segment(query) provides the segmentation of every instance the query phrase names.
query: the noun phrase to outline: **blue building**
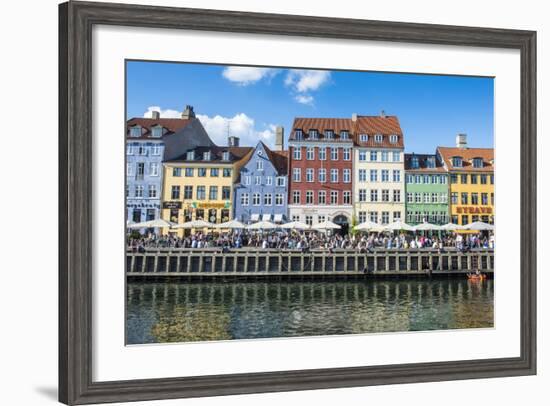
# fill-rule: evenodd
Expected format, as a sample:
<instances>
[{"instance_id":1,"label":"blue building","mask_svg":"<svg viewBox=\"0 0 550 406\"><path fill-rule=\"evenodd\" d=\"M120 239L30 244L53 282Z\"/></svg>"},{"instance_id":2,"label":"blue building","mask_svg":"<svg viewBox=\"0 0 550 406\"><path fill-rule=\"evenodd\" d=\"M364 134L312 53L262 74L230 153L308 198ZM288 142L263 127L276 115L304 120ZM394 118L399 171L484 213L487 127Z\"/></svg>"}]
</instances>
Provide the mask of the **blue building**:
<instances>
[{"instance_id":1,"label":"blue building","mask_svg":"<svg viewBox=\"0 0 550 406\"><path fill-rule=\"evenodd\" d=\"M238 182L235 186L234 213L236 219L245 223L250 223L262 220L280 223L287 221L287 206L288 196L287 191L288 181L287 177L288 165L288 158L287 151L282 151L282 129L278 129L278 136L276 144L277 150L271 150L262 141L257 144L247 163L242 166Z\"/></svg>"},{"instance_id":2,"label":"blue building","mask_svg":"<svg viewBox=\"0 0 550 406\"><path fill-rule=\"evenodd\" d=\"M159 112L153 112L152 118L133 118L127 121L126 148L126 197L127 221L136 223L160 218L161 205L163 168L162 162L180 156L190 149L202 146L210 146L214 144L199 121L195 116L192 106L187 106L180 118L161 118Z\"/></svg>"}]
</instances>

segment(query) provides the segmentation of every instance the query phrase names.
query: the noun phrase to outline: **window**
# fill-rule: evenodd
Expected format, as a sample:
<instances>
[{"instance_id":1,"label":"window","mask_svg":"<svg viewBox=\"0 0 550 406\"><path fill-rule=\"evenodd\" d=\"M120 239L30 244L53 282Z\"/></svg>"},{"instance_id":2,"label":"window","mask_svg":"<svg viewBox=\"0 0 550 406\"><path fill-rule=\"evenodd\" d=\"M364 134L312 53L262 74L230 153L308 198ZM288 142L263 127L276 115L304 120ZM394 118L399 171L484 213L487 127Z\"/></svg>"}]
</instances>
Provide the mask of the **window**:
<instances>
[{"instance_id":1,"label":"window","mask_svg":"<svg viewBox=\"0 0 550 406\"><path fill-rule=\"evenodd\" d=\"M181 177L182 175L182 168L178 168L174 167L172 171L172 176L175 177Z\"/></svg>"},{"instance_id":2,"label":"window","mask_svg":"<svg viewBox=\"0 0 550 406\"><path fill-rule=\"evenodd\" d=\"M479 203L478 197L478 193L471 193L471 204L474 205L478 205Z\"/></svg>"},{"instance_id":3,"label":"window","mask_svg":"<svg viewBox=\"0 0 550 406\"><path fill-rule=\"evenodd\" d=\"M399 189L394 189L393 192L393 201L396 202L400 202L401 200L401 194Z\"/></svg>"},{"instance_id":4,"label":"window","mask_svg":"<svg viewBox=\"0 0 550 406\"><path fill-rule=\"evenodd\" d=\"M144 188L143 185L137 185L135 191L135 197L138 198L142 198L143 196L143 192Z\"/></svg>"},{"instance_id":5,"label":"window","mask_svg":"<svg viewBox=\"0 0 550 406\"><path fill-rule=\"evenodd\" d=\"M366 134L360 134L359 137L359 141L362 142L367 142L368 140L368 135Z\"/></svg>"},{"instance_id":6,"label":"window","mask_svg":"<svg viewBox=\"0 0 550 406\"><path fill-rule=\"evenodd\" d=\"M370 201L373 202L377 202L378 200L378 190L373 189L370 193Z\"/></svg>"},{"instance_id":7,"label":"window","mask_svg":"<svg viewBox=\"0 0 550 406\"><path fill-rule=\"evenodd\" d=\"M144 171L145 165L144 163L138 163L137 166L137 170L136 175L137 179L143 179L144 175Z\"/></svg>"},{"instance_id":8,"label":"window","mask_svg":"<svg viewBox=\"0 0 550 406\"><path fill-rule=\"evenodd\" d=\"M149 184L148 191L148 197L151 198L157 198L157 189L156 185L152 185L154 184L150 185Z\"/></svg>"},{"instance_id":9,"label":"window","mask_svg":"<svg viewBox=\"0 0 550 406\"><path fill-rule=\"evenodd\" d=\"M434 184L435 184L439 183L439 176L437 175L432 175L431 178L431 183Z\"/></svg>"},{"instance_id":10,"label":"window","mask_svg":"<svg viewBox=\"0 0 550 406\"><path fill-rule=\"evenodd\" d=\"M366 222L367 214L365 211L359 211L358 216L358 218L359 224Z\"/></svg>"},{"instance_id":11,"label":"window","mask_svg":"<svg viewBox=\"0 0 550 406\"><path fill-rule=\"evenodd\" d=\"M266 176L265 179L266 180L265 184L269 186L271 186L273 183L273 177L271 176Z\"/></svg>"},{"instance_id":12,"label":"window","mask_svg":"<svg viewBox=\"0 0 550 406\"><path fill-rule=\"evenodd\" d=\"M469 216L467 215L462 215L461 217L462 221L462 225L465 225L469 223Z\"/></svg>"},{"instance_id":13,"label":"window","mask_svg":"<svg viewBox=\"0 0 550 406\"><path fill-rule=\"evenodd\" d=\"M334 160L332 161L338 160L338 148L336 147L332 147L331 150L331 160Z\"/></svg>"},{"instance_id":14,"label":"window","mask_svg":"<svg viewBox=\"0 0 550 406\"><path fill-rule=\"evenodd\" d=\"M382 202L389 202L389 190L385 189L383 189L382 192Z\"/></svg>"},{"instance_id":15,"label":"window","mask_svg":"<svg viewBox=\"0 0 550 406\"><path fill-rule=\"evenodd\" d=\"M249 194L247 193L243 193L241 196L240 202L242 206L248 206L249 204Z\"/></svg>"},{"instance_id":16,"label":"window","mask_svg":"<svg viewBox=\"0 0 550 406\"><path fill-rule=\"evenodd\" d=\"M271 206L272 204L272 195L271 193L267 193L265 194L264 195L264 203L262 203L266 206Z\"/></svg>"},{"instance_id":17,"label":"window","mask_svg":"<svg viewBox=\"0 0 550 406\"><path fill-rule=\"evenodd\" d=\"M378 180L378 175L377 177L378 171L376 170L371 169L370 172L370 181L373 182L377 182Z\"/></svg>"},{"instance_id":18,"label":"window","mask_svg":"<svg viewBox=\"0 0 550 406\"><path fill-rule=\"evenodd\" d=\"M141 155L146 155L147 151L147 148L145 146L141 145L139 145L138 148L138 154Z\"/></svg>"},{"instance_id":19,"label":"window","mask_svg":"<svg viewBox=\"0 0 550 406\"><path fill-rule=\"evenodd\" d=\"M296 129L295 132L295 137L297 140L301 140L303 137L303 133L301 129Z\"/></svg>"},{"instance_id":20,"label":"window","mask_svg":"<svg viewBox=\"0 0 550 406\"><path fill-rule=\"evenodd\" d=\"M389 180L389 170L387 170L383 169L382 171L381 169L381 181L384 182L388 182Z\"/></svg>"},{"instance_id":21,"label":"window","mask_svg":"<svg viewBox=\"0 0 550 406\"><path fill-rule=\"evenodd\" d=\"M451 192L451 204L455 205L458 204L458 192Z\"/></svg>"},{"instance_id":22,"label":"window","mask_svg":"<svg viewBox=\"0 0 550 406\"><path fill-rule=\"evenodd\" d=\"M366 169L359 169L358 174L358 181L361 182L366 182L367 180Z\"/></svg>"},{"instance_id":23,"label":"window","mask_svg":"<svg viewBox=\"0 0 550 406\"><path fill-rule=\"evenodd\" d=\"M393 221L395 222L401 220L401 212L399 211L394 211L393 214Z\"/></svg>"},{"instance_id":24,"label":"window","mask_svg":"<svg viewBox=\"0 0 550 406\"><path fill-rule=\"evenodd\" d=\"M300 204L301 199L301 195L300 191L293 191L293 204Z\"/></svg>"},{"instance_id":25,"label":"window","mask_svg":"<svg viewBox=\"0 0 550 406\"><path fill-rule=\"evenodd\" d=\"M494 184L494 176L492 173L490 176L490 184Z\"/></svg>"},{"instance_id":26,"label":"window","mask_svg":"<svg viewBox=\"0 0 550 406\"><path fill-rule=\"evenodd\" d=\"M435 168L435 157L431 156L426 159L426 167L429 168Z\"/></svg>"},{"instance_id":27,"label":"window","mask_svg":"<svg viewBox=\"0 0 550 406\"><path fill-rule=\"evenodd\" d=\"M359 189L358 200L360 202L366 202L367 200L367 190L365 189Z\"/></svg>"},{"instance_id":28,"label":"window","mask_svg":"<svg viewBox=\"0 0 550 406\"><path fill-rule=\"evenodd\" d=\"M478 179L477 174L472 174L471 177L471 184L476 184L478 183Z\"/></svg>"},{"instance_id":29,"label":"window","mask_svg":"<svg viewBox=\"0 0 550 406\"><path fill-rule=\"evenodd\" d=\"M206 187L203 185L199 186L197 186L197 199L200 200L205 200L206 198Z\"/></svg>"},{"instance_id":30,"label":"window","mask_svg":"<svg viewBox=\"0 0 550 406\"><path fill-rule=\"evenodd\" d=\"M423 195L423 202L426 203L430 203L430 194L426 192L424 192Z\"/></svg>"},{"instance_id":31,"label":"window","mask_svg":"<svg viewBox=\"0 0 550 406\"><path fill-rule=\"evenodd\" d=\"M445 175L440 175L440 183L443 184L447 184L447 176Z\"/></svg>"},{"instance_id":32,"label":"window","mask_svg":"<svg viewBox=\"0 0 550 406\"><path fill-rule=\"evenodd\" d=\"M359 150L358 155L358 159L363 162L367 160L367 152L364 150Z\"/></svg>"},{"instance_id":33,"label":"window","mask_svg":"<svg viewBox=\"0 0 550 406\"><path fill-rule=\"evenodd\" d=\"M418 156L412 156L411 161L411 168L415 169L419 168L419 160Z\"/></svg>"},{"instance_id":34,"label":"window","mask_svg":"<svg viewBox=\"0 0 550 406\"><path fill-rule=\"evenodd\" d=\"M389 139L390 143L395 144L398 142L398 135L393 134L389 136Z\"/></svg>"},{"instance_id":35,"label":"window","mask_svg":"<svg viewBox=\"0 0 550 406\"><path fill-rule=\"evenodd\" d=\"M156 156L160 155L161 150L161 146L157 144L154 144L152 147L152 155L156 155Z\"/></svg>"},{"instance_id":36,"label":"window","mask_svg":"<svg viewBox=\"0 0 550 406\"><path fill-rule=\"evenodd\" d=\"M338 204L338 191L331 191L330 194L330 203L334 205Z\"/></svg>"},{"instance_id":37,"label":"window","mask_svg":"<svg viewBox=\"0 0 550 406\"><path fill-rule=\"evenodd\" d=\"M322 223L326 221L326 216L324 215L319 215L318 218L318 223Z\"/></svg>"},{"instance_id":38,"label":"window","mask_svg":"<svg viewBox=\"0 0 550 406\"><path fill-rule=\"evenodd\" d=\"M431 196L431 203L438 203L439 197L438 193L432 193Z\"/></svg>"},{"instance_id":39,"label":"window","mask_svg":"<svg viewBox=\"0 0 550 406\"><path fill-rule=\"evenodd\" d=\"M259 206L260 204L260 193L254 193L253 196L252 201L252 205L255 206Z\"/></svg>"},{"instance_id":40,"label":"window","mask_svg":"<svg viewBox=\"0 0 550 406\"><path fill-rule=\"evenodd\" d=\"M193 186L189 185L185 185L184 188L184 194L183 198L186 199L192 199L193 197Z\"/></svg>"},{"instance_id":41,"label":"window","mask_svg":"<svg viewBox=\"0 0 550 406\"><path fill-rule=\"evenodd\" d=\"M392 178L393 182L400 182L400 170L393 170L392 174Z\"/></svg>"},{"instance_id":42,"label":"window","mask_svg":"<svg viewBox=\"0 0 550 406\"><path fill-rule=\"evenodd\" d=\"M328 139L333 139L334 135L334 132L331 130L325 130L325 137Z\"/></svg>"},{"instance_id":43,"label":"window","mask_svg":"<svg viewBox=\"0 0 550 406\"><path fill-rule=\"evenodd\" d=\"M260 176L255 176L255 185L261 185L262 183L262 177Z\"/></svg>"},{"instance_id":44,"label":"window","mask_svg":"<svg viewBox=\"0 0 550 406\"><path fill-rule=\"evenodd\" d=\"M282 206L284 203L284 195L281 193L277 193L275 196L275 205L280 206Z\"/></svg>"},{"instance_id":45,"label":"window","mask_svg":"<svg viewBox=\"0 0 550 406\"><path fill-rule=\"evenodd\" d=\"M180 197L180 186L178 185L173 185L171 188L171 198L172 200L179 199Z\"/></svg>"},{"instance_id":46,"label":"window","mask_svg":"<svg viewBox=\"0 0 550 406\"><path fill-rule=\"evenodd\" d=\"M318 192L318 204L322 205L326 204L326 191L323 190Z\"/></svg>"},{"instance_id":47,"label":"window","mask_svg":"<svg viewBox=\"0 0 550 406\"><path fill-rule=\"evenodd\" d=\"M448 197L447 193L441 193L440 197L440 201L441 203L445 203L445 205L448 201Z\"/></svg>"},{"instance_id":48,"label":"window","mask_svg":"<svg viewBox=\"0 0 550 406\"><path fill-rule=\"evenodd\" d=\"M346 130L344 130L340 132L340 137L341 139L345 139L345 140L349 139L349 132Z\"/></svg>"},{"instance_id":49,"label":"window","mask_svg":"<svg viewBox=\"0 0 550 406\"><path fill-rule=\"evenodd\" d=\"M223 177L231 177L232 171L232 169L230 168L223 168Z\"/></svg>"},{"instance_id":50,"label":"window","mask_svg":"<svg viewBox=\"0 0 550 406\"><path fill-rule=\"evenodd\" d=\"M343 169L343 182L346 183L350 183L351 181L351 169Z\"/></svg>"},{"instance_id":51,"label":"window","mask_svg":"<svg viewBox=\"0 0 550 406\"><path fill-rule=\"evenodd\" d=\"M458 216L456 215L451 215L451 223L456 224L458 224Z\"/></svg>"},{"instance_id":52,"label":"window","mask_svg":"<svg viewBox=\"0 0 550 406\"><path fill-rule=\"evenodd\" d=\"M186 154L187 160L193 160L195 159L195 155L194 151L188 151Z\"/></svg>"},{"instance_id":53,"label":"window","mask_svg":"<svg viewBox=\"0 0 550 406\"><path fill-rule=\"evenodd\" d=\"M473 159L473 167L476 168L482 168L483 166L483 159L477 157Z\"/></svg>"},{"instance_id":54,"label":"window","mask_svg":"<svg viewBox=\"0 0 550 406\"><path fill-rule=\"evenodd\" d=\"M326 169L324 168L320 168L318 174L318 178L319 182L324 183L326 182Z\"/></svg>"},{"instance_id":55,"label":"window","mask_svg":"<svg viewBox=\"0 0 550 406\"><path fill-rule=\"evenodd\" d=\"M494 205L494 193L491 193L490 198L491 196L491 201L490 199L491 205Z\"/></svg>"},{"instance_id":56,"label":"window","mask_svg":"<svg viewBox=\"0 0 550 406\"><path fill-rule=\"evenodd\" d=\"M244 175L244 182L243 180L244 185L248 186L249 185L251 184L251 177L250 175L246 175L245 177Z\"/></svg>"},{"instance_id":57,"label":"window","mask_svg":"<svg viewBox=\"0 0 550 406\"><path fill-rule=\"evenodd\" d=\"M481 204L484 205L488 205L488 194L486 193L481 193Z\"/></svg>"},{"instance_id":58,"label":"window","mask_svg":"<svg viewBox=\"0 0 550 406\"><path fill-rule=\"evenodd\" d=\"M217 168L211 168L210 171L210 176L213 177L218 177L219 175L219 169Z\"/></svg>"},{"instance_id":59,"label":"window","mask_svg":"<svg viewBox=\"0 0 550 406\"><path fill-rule=\"evenodd\" d=\"M276 177L276 186L281 187L285 187L286 183L286 178L282 176L278 176L280 177Z\"/></svg>"},{"instance_id":60,"label":"window","mask_svg":"<svg viewBox=\"0 0 550 406\"><path fill-rule=\"evenodd\" d=\"M415 193L414 195L415 199L415 203L422 203L422 194L420 193Z\"/></svg>"},{"instance_id":61,"label":"window","mask_svg":"<svg viewBox=\"0 0 550 406\"><path fill-rule=\"evenodd\" d=\"M301 160L301 147L294 147L293 150L293 159L296 160Z\"/></svg>"},{"instance_id":62,"label":"window","mask_svg":"<svg viewBox=\"0 0 550 406\"><path fill-rule=\"evenodd\" d=\"M389 158L389 154L388 151L381 151L381 161L384 162L388 162Z\"/></svg>"},{"instance_id":63,"label":"window","mask_svg":"<svg viewBox=\"0 0 550 406\"><path fill-rule=\"evenodd\" d=\"M480 177L480 184L487 184L487 175L485 174L481 174Z\"/></svg>"},{"instance_id":64,"label":"window","mask_svg":"<svg viewBox=\"0 0 550 406\"><path fill-rule=\"evenodd\" d=\"M314 180L314 169L312 168L307 168L306 171L306 182L313 182Z\"/></svg>"},{"instance_id":65,"label":"window","mask_svg":"<svg viewBox=\"0 0 550 406\"><path fill-rule=\"evenodd\" d=\"M461 204L466 205L468 204L468 193L466 192L462 192L461 195Z\"/></svg>"},{"instance_id":66,"label":"window","mask_svg":"<svg viewBox=\"0 0 550 406\"><path fill-rule=\"evenodd\" d=\"M127 145L127 155L133 155L134 151L134 149L132 145Z\"/></svg>"},{"instance_id":67,"label":"window","mask_svg":"<svg viewBox=\"0 0 550 406\"><path fill-rule=\"evenodd\" d=\"M306 191L306 204L313 204L313 191Z\"/></svg>"},{"instance_id":68,"label":"window","mask_svg":"<svg viewBox=\"0 0 550 406\"><path fill-rule=\"evenodd\" d=\"M301 182L301 169L299 168L293 168L293 181L296 182Z\"/></svg>"},{"instance_id":69,"label":"window","mask_svg":"<svg viewBox=\"0 0 550 406\"><path fill-rule=\"evenodd\" d=\"M406 174L406 183L410 184L414 183L414 177L412 175L408 174Z\"/></svg>"},{"instance_id":70,"label":"window","mask_svg":"<svg viewBox=\"0 0 550 406\"><path fill-rule=\"evenodd\" d=\"M211 159L211 152L209 151L205 151L203 154L203 160L208 161L212 160Z\"/></svg>"},{"instance_id":71,"label":"window","mask_svg":"<svg viewBox=\"0 0 550 406\"><path fill-rule=\"evenodd\" d=\"M205 168L198 168L198 177L206 177L207 171L207 169Z\"/></svg>"},{"instance_id":72,"label":"window","mask_svg":"<svg viewBox=\"0 0 550 406\"><path fill-rule=\"evenodd\" d=\"M311 215L306 215L305 217L305 221L307 225L311 226L313 223L313 216Z\"/></svg>"},{"instance_id":73,"label":"window","mask_svg":"<svg viewBox=\"0 0 550 406\"><path fill-rule=\"evenodd\" d=\"M229 186L223 186L222 189L222 199L225 200L229 200L231 197L231 187Z\"/></svg>"},{"instance_id":74,"label":"window","mask_svg":"<svg viewBox=\"0 0 550 406\"><path fill-rule=\"evenodd\" d=\"M458 175L456 174L451 174L450 177L450 183L453 184L457 184L458 182Z\"/></svg>"},{"instance_id":75,"label":"window","mask_svg":"<svg viewBox=\"0 0 550 406\"><path fill-rule=\"evenodd\" d=\"M378 223L378 212L374 212L372 211L370 212L369 213L370 221L376 223Z\"/></svg>"},{"instance_id":76,"label":"window","mask_svg":"<svg viewBox=\"0 0 550 406\"><path fill-rule=\"evenodd\" d=\"M344 191L343 194L343 204L349 205L350 203L351 205L351 191Z\"/></svg>"},{"instance_id":77,"label":"window","mask_svg":"<svg viewBox=\"0 0 550 406\"><path fill-rule=\"evenodd\" d=\"M194 168L185 168L185 176L188 177L193 177L194 175Z\"/></svg>"},{"instance_id":78,"label":"window","mask_svg":"<svg viewBox=\"0 0 550 406\"><path fill-rule=\"evenodd\" d=\"M452 157L452 166L455 167L462 167L462 158L460 157Z\"/></svg>"},{"instance_id":79,"label":"window","mask_svg":"<svg viewBox=\"0 0 550 406\"><path fill-rule=\"evenodd\" d=\"M401 160L400 156L400 152L398 151L393 151L392 154L392 161L395 162L400 162Z\"/></svg>"},{"instance_id":80,"label":"window","mask_svg":"<svg viewBox=\"0 0 550 406\"><path fill-rule=\"evenodd\" d=\"M346 147L342 149L343 151L343 160L348 161L352 160L351 159L351 148L347 147Z\"/></svg>"},{"instance_id":81,"label":"window","mask_svg":"<svg viewBox=\"0 0 550 406\"><path fill-rule=\"evenodd\" d=\"M133 137L140 137L142 133L141 127L139 126L133 126L135 127L131 127L130 132L130 136Z\"/></svg>"},{"instance_id":82,"label":"window","mask_svg":"<svg viewBox=\"0 0 550 406\"><path fill-rule=\"evenodd\" d=\"M415 175L415 182L416 184L420 184L423 183L423 177L420 175Z\"/></svg>"},{"instance_id":83,"label":"window","mask_svg":"<svg viewBox=\"0 0 550 406\"><path fill-rule=\"evenodd\" d=\"M318 159L321 160L326 160L326 147L319 147L318 152Z\"/></svg>"},{"instance_id":84,"label":"window","mask_svg":"<svg viewBox=\"0 0 550 406\"><path fill-rule=\"evenodd\" d=\"M263 160L259 159L256 162L256 170L261 171L263 171L264 167L263 162Z\"/></svg>"},{"instance_id":85,"label":"window","mask_svg":"<svg viewBox=\"0 0 550 406\"><path fill-rule=\"evenodd\" d=\"M152 127L151 132L152 137L159 138L163 135L163 130L162 126L154 126L156 127Z\"/></svg>"},{"instance_id":86,"label":"window","mask_svg":"<svg viewBox=\"0 0 550 406\"><path fill-rule=\"evenodd\" d=\"M382 224L388 224L389 222L389 212L385 211L383 211L382 214Z\"/></svg>"},{"instance_id":87,"label":"window","mask_svg":"<svg viewBox=\"0 0 550 406\"><path fill-rule=\"evenodd\" d=\"M377 161L378 154L377 151L370 151L370 161Z\"/></svg>"},{"instance_id":88,"label":"window","mask_svg":"<svg viewBox=\"0 0 550 406\"><path fill-rule=\"evenodd\" d=\"M209 200L217 200L218 198L218 187L216 186L210 186L209 189Z\"/></svg>"},{"instance_id":89,"label":"window","mask_svg":"<svg viewBox=\"0 0 550 406\"><path fill-rule=\"evenodd\" d=\"M407 203L413 203L414 201L414 194L412 192L408 192L407 195Z\"/></svg>"},{"instance_id":90,"label":"window","mask_svg":"<svg viewBox=\"0 0 550 406\"><path fill-rule=\"evenodd\" d=\"M314 147L307 147L306 150L306 159L309 160L314 160Z\"/></svg>"},{"instance_id":91,"label":"window","mask_svg":"<svg viewBox=\"0 0 550 406\"><path fill-rule=\"evenodd\" d=\"M331 183L337 183L338 181L338 169L333 169L335 168L331 169L330 174L331 179Z\"/></svg>"},{"instance_id":92,"label":"window","mask_svg":"<svg viewBox=\"0 0 550 406\"><path fill-rule=\"evenodd\" d=\"M312 139L318 139L318 131L313 129L310 129L309 132L309 138Z\"/></svg>"},{"instance_id":93,"label":"window","mask_svg":"<svg viewBox=\"0 0 550 406\"><path fill-rule=\"evenodd\" d=\"M461 183L463 184L467 184L468 182L468 175L466 174L461 174Z\"/></svg>"},{"instance_id":94,"label":"window","mask_svg":"<svg viewBox=\"0 0 550 406\"><path fill-rule=\"evenodd\" d=\"M383 135L379 134L376 134L374 137L375 142L377 143L381 143L383 140Z\"/></svg>"}]
</instances>

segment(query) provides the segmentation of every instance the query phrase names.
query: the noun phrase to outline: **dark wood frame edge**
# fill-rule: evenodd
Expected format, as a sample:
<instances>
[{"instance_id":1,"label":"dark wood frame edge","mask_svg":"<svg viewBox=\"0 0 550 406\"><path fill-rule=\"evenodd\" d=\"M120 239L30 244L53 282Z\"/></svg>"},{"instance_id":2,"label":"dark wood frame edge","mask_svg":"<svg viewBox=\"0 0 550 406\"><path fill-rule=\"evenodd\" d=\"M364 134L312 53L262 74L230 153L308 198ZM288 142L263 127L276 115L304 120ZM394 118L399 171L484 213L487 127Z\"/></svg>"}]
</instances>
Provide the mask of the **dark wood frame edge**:
<instances>
[{"instance_id":1,"label":"dark wood frame edge","mask_svg":"<svg viewBox=\"0 0 550 406\"><path fill-rule=\"evenodd\" d=\"M82 404L254 393L482 378L528 375L536 374L536 32L529 31L329 18L227 11L156 7L103 3L70 2L59 5L59 401L68 404ZM92 163L91 118L91 33L94 24L303 36L517 49L521 52L521 281L521 355L513 358L307 370L108 382L92 382L91 298L92 274L91 205Z\"/></svg>"}]
</instances>

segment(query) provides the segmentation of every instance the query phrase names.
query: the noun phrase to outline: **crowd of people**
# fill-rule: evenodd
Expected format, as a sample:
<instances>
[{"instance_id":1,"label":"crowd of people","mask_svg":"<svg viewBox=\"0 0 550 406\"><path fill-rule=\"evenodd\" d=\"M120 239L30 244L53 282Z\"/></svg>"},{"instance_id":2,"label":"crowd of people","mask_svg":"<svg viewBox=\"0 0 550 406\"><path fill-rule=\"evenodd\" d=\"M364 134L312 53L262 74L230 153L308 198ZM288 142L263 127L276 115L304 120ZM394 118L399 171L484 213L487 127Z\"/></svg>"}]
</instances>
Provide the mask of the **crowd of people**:
<instances>
[{"instance_id":1,"label":"crowd of people","mask_svg":"<svg viewBox=\"0 0 550 406\"><path fill-rule=\"evenodd\" d=\"M465 251L472 249L485 249L494 248L494 235L488 233L474 234L446 233L442 234L422 235L411 233L380 233L345 235L334 233L271 232L266 233L234 232L214 234L198 233L189 236L179 237L172 235L128 235L127 242L128 248L136 252L142 252L149 248L173 248L194 249L217 248L223 251L246 248L308 251L321 249L331 251L339 249L353 249L362 252L367 252L377 249L433 249L442 250L450 248Z\"/></svg>"}]
</instances>

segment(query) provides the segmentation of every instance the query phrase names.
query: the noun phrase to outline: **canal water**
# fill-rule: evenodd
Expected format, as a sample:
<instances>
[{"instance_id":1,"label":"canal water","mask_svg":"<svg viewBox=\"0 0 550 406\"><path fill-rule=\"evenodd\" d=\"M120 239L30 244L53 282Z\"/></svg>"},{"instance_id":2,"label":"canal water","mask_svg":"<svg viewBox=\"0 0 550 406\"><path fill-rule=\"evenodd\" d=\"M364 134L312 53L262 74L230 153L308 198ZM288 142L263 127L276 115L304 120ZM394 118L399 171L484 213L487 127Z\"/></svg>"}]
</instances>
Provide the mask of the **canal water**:
<instances>
[{"instance_id":1,"label":"canal water","mask_svg":"<svg viewBox=\"0 0 550 406\"><path fill-rule=\"evenodd\" d=\"M194 282L181 282L173 283L129 282L127 286L127 344L201 341L345 334L350 334L492 327L494 314L493 297L493 280L473 282L461 279L440 279L344 281L316 281Z\"/></svg>"}]
</instances>

